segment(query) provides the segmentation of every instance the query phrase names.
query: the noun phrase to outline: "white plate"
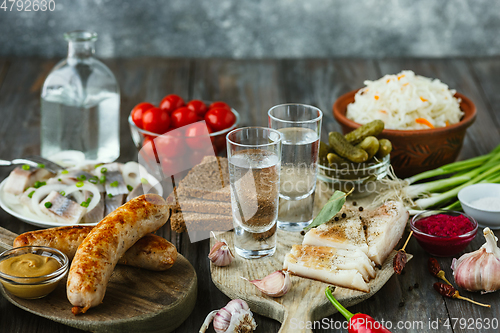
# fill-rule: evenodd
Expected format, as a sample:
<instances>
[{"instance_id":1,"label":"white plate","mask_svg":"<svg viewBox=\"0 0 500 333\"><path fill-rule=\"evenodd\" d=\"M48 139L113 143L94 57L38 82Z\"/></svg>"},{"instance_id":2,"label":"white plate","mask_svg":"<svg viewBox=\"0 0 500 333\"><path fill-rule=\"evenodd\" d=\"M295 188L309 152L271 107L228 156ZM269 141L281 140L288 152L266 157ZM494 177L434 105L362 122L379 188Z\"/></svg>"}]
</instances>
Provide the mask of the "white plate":
<instances>
[{"instance_id":1,"label":"white plate","mask_svg":"<svg viewBox=\"0 0 500 333\"><path fill-rule=\"evenodd\" d=\"M13 210L4 199L4 193L3 189L5 185L7 179L4 179L0 184L0 207L5 211L11 215L26 223L39 227L44 228L48 228L66 226L71 225L52 221L45 221L25 216ZM151 175L148 175L146 178L150 184L154 184L159 183L157 179ZM76 225L90 226L94 226L98 224L98 222L93 223L81 223ZM162 195L163 190L161 186L154 186L160 192L159 195Z\"/></svg>"}]
</instances>

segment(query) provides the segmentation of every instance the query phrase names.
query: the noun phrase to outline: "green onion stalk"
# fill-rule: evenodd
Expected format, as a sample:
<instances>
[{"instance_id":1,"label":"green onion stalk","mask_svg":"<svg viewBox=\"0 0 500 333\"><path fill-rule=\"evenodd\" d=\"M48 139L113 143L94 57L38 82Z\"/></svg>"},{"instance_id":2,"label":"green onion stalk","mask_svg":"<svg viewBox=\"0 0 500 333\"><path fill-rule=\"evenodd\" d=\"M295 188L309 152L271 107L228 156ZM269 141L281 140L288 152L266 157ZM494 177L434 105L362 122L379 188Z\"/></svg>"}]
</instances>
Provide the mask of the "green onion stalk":
<instances>
[{"instance_id":1,"label":"green onion stalk","mask_svg":"<svg viewBox=\"0 0 500 333\"><path fill-rule=\"evenodd\" d=\"M469 159L448 164L440 167L436 169L427 171L411 177L401 180L394 176L390 179L382 180L390 190L385 193L381 193L375 200L375 203L382 203L389 199L397 198L403 200L413 213L414 212L431 208L441 207L448 203L445 209L452 209L457 210L461 209L460 203L456 199L458 192L465 187L477 183L500 183L500 145L487 154ZM435 180L428 180L431 178L443 176L447 178Z\"/></svg>"},{"instance_id":2,"label":"green onion stalk","mask_svg":"<svg viewBox=\"0 0 500 333\"><path fill-rule=\"evenodd\" d=\"M491 180L497 180L500 176L500 152L482 166L467 173L467 175L449 179L454 179L461 180L454 185L460 185L450 189L445 192L426 198L419 199L415 201L415 206L421 209L425 209L443 204L451 200L455 199L460 190L470 185L475 184L488 179L492 182ZM430 187L433 191L439 191L440 189L436 180ZM444 187L449 186L448 178L442 181ZM463 180L467 180L464 183Z\"/></svg>"}]
</instances>

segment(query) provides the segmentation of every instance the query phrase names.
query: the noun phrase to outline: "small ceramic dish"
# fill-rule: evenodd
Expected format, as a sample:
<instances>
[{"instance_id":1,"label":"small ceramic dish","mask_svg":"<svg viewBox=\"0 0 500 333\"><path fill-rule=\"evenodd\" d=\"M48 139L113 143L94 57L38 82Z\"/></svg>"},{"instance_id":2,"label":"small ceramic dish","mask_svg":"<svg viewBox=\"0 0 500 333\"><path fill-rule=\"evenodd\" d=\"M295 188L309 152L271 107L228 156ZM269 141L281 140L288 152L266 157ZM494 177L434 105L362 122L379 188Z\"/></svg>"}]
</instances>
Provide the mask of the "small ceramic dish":
<instances>
[{"instance_id":1,"label":"small ceramic dish","mask_svg":"<svg viewBox=\"0 0 500 333\"><path fill-rule=\"evenodd\" d=\"M445 257L453 256L464 250L467 246L476 236L478 228L478 223L471 217L461 212L446 210L428 210L430 211L425 211L418 214L413 217L410 223L410 227L414 236L425 251L434 256ZM462 234L450 236L438 236L427 233L420 229L418 222L423 219L438 214L443 214L454 217L459 216L464 216L472 223L473 229Z\"/></svg>"},{"instance_id":2,"label":"small ceramic dish","mask_svg":"<svg viewBox=\"0 0 500 333\"><path fill-rule=\"evenodd\" d=\"M321 181L320 186L324 184L328 187L329 190L339 190L347 193L352 189L354 189L350 197L353 198L361 198L377 191L377 181L383 178L387 175L390 164L390 155L386 155L379 163L373 164L366 164L350 163L345 166L340 166L339 168L329 167L319 164L318 179Z\"/></svg>"},{"instance_id":3,"label":"small ceramic dish","mask_svg":"<svg viewBox=\"0 0 500 333\"><path fill-rule=\"evenodd\" d=\"M391 163L397 176L401 178L405 178L455 161L461 149L467 128L474 122L476 115L476 107L472 101L460 93L456 93L455 97L461 99L460 108L465 113L460 122L450 126L431 129L415 130L384 130L379 137L389 139L394 147L391 153ZM333 106L333 114L335 119L339 122L342 127L344 134L349 132L361 126L361 125L346 117L347 107L349 104L354 102L357 90L346 93L339 97L335 102Z\"/></svg>"},{"instance_id":4,"label":"small ceramic dish","mask_svg":"<svg viewBox=\"0 0 500 333\"><path fill-rule=\"evenodd\" d=\"M500 229L500 184L492 184L487 183L483 184L476 184L465 187L458 194L458 198L463 208L464 212L476 219L481 227L488 227L491 229Z\"/></svg>"},{"instance_id":5,"label":"small ceramic dish","mask_svg":"<svg viewBox=\"0 0 500 333\"><path fill-rule=\"evenodd\" d=\"M52 273L44 275L31 277L22 277L10 275L5 273L0 270L0 281L6 290L18 297L26 299L35 299L44 297L53 291L57 286L60 280L67 274L69 267L69 261L67 256L59 250L53 248L41 246L24 246L5 251L0 254L0 263L7 259L29 253L52 258L59 263L60 267Z\"/></svg>"}]
</instances>

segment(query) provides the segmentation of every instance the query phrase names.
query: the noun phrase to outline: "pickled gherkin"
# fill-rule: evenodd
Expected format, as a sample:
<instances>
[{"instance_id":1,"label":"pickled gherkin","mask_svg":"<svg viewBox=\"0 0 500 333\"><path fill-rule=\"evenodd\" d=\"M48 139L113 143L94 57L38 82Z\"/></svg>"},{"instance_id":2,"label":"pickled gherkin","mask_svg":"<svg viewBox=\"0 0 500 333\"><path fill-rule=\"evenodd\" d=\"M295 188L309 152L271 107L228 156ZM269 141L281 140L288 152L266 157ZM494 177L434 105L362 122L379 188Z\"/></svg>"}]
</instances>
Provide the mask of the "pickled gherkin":
<instances>
[{"instance_id":1,"label":"pickled gherkin","mask_svg":"<svg viewBox=\"0 0 500 333\"><path fill-rule=\"evenodd\" d=\"M378 151L380 146L379 141L376 137L372 136L368 136L355 147L357 147L362 149L366 151L368 155L368 159L371 159Z\"/></svg>"},{"instance_id":2,"label":"pickled gherkin","mask_svg":"<svg viewBox=\"0 0 500 333\"><path fill-rule=\"evenodd\" d=\"M324 164L323 165L327 164L327 156L331 149L327 144L321 141L320 140L319 149L319 158L320 164Z\"/></svg>"},{"instance_id":3,"label":"pickled gherkin","mask_svg":"<svg viewBox=\"0 0 500 333\"><path fill-rule=\"evenodd\" d=\"M361 163L367 161L369 156L367 152L360 148L354 146L345 139L343 135L337 132L329 132L329 143L333 150L339 155L353 162L357 163Z\"/></svg>"},{"instance_id":4,"label":"pickled gherkin","mask_svg":"<svg viewBox=\"0 0 500 333\"><path fill-rule=\"evenodd\" d=\"M392 150L392 143L387 139L380 139L379 142L380 146L378 151L376 155L377 158L381 159L390 154Z\"/></svg>"},{"instance_id":5,"label":"pickled gherkin","mask_svg":"<svg viewBox=\"0 0 500 333\"><path fill-rule=\"evenodd\" d=\"M383 121L379 120L375 120L363 125L347 134L345 136L346 141L354 145L359 143L369 136L373 136L375 137L381 134L384 129L384 125Z\"/></svg>"}]
</instances>

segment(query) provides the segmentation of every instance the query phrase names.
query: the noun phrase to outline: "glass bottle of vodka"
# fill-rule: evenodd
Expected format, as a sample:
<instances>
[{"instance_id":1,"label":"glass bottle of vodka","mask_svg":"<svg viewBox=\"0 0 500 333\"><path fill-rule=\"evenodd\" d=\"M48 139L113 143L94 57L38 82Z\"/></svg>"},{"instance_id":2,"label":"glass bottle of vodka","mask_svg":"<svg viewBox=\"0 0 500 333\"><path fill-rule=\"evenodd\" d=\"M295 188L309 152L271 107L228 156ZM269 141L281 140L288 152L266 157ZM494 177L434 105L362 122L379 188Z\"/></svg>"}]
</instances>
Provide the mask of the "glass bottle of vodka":
<instances>
[{"instance_id":1,"label":"glass bottle of vodka","mask_svg":"<svg viewBox=\"0 0 500 333\"><path fill-rule=\"evenodd\" d=\"M64 164L78 163L84 160L103 162L110 162L116 160L120 154L119 131L119 117L120 97L119 88L115 77L108 67L94 57L96 33L85 31L74 31L64 35L68 43L68 57L59 62L51 71L44 83L41 95L41 155L45 157Z\"/></svg>"}]
</instances>

